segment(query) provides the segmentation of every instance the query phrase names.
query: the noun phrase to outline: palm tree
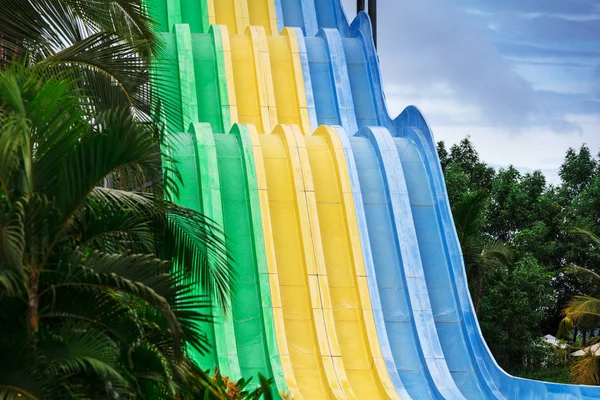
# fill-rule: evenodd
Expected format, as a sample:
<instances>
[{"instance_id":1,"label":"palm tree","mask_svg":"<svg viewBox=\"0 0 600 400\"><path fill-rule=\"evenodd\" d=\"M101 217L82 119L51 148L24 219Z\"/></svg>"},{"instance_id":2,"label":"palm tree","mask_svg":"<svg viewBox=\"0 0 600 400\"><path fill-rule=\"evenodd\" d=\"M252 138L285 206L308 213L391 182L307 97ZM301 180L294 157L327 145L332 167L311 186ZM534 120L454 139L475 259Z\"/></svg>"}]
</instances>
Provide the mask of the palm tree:
<instances>
[{"instance_id":1,"label":"palm tree","mask_svg":"<svg viewBox=\"0 0 600 400\"><path fill-rule=\"evenodd\" d=\"M482 191L467 193L454 210L454 219L465 263L471 294L476 312L478 312L480 304L484 294L484 282L486 278L503 267L508 267L512 261L511 250L502 243L484 235L483 230L483 222L488 200L488 194Z\"/></svg>"},{"instance_id":2,"label":"palm tree","mask_svg":"<svg viewBox=\"0 0 600 400\"><path fill-rule=\"evenodd\" d=\"M190 379L189 371L194 368L185 357L186 345L204 351L207 345L199 324L209 318L205 308L211 299L226 307L231 278L230 265L219 229L201 215L163 199L162 193L124 191L100 186L104 179L119 168L161 176L161 156L153 125L139 123L129 112L121 110L101 111L85 107L86 94L74 95L70 79L50 78L44 71L14 65L0 76L0 327L0 397L67 398L78 396L109 398L117 397L168 398ZM200 285L207 296L198 296L192 285ZM141 396L149 391L160 396Z\"/></svg>"},{"instance_id":3,"label":"palm tree","mask_svg":"<svg viewBox=\"0 0 600 400\"><path fill-rule=\"evenodd\" d=\"M564 271L576 278L584 295L574 297L563 311L565 317L561 323L561 328L563 333L573 327L583 324L587 326L596 325L600 320L600 275L593 271L579 266L569 266ZM581 229L575 229L574 232L583 235L588 238L596 251L600 243L600 238L589 231Z\"/></svg>"},{"instance_id":4,"label":"palm tree","mask_svg":"<svg viewBox=\"0 0 600 400\"><path fill-rule=\"evenodd\" d=\"M567 338L575 327L585 330L593 331L600 324L600 275L593 271L579 266L571 266L565 269L565 272L576 278L581 288L581 292L586 295L575 296L563 311L564 317L560 324L557 336ZM571 375L574 383L596 385L600 385L600 362L594 351L587 351L586 355L573 363L571 367ZM600 244L600 238L589 231L581 229L575 229L574 232L585 236L590 239L591 244L596 250ZM584 337L583 345L586 345ZM593 340L592 344L598 341Z\"/></svg>"},{"instance_id":5,"label":"palm tree","mask_svg":"<svg viewBox=\"0 0 600 400\"><path fill-rule=\"evenodd\" d=\"M51 75L67 73L71 75L70 83L75 90L82 90L94 99L87 105L100 110L120 108L134 114L139 118L147 119L150 114L149 67L151 58L159 49L159 42L152 23L141 0L0 0L0 66L5 68L16 59L33 68L40 69Z\"/></svg>"}]
</instances>

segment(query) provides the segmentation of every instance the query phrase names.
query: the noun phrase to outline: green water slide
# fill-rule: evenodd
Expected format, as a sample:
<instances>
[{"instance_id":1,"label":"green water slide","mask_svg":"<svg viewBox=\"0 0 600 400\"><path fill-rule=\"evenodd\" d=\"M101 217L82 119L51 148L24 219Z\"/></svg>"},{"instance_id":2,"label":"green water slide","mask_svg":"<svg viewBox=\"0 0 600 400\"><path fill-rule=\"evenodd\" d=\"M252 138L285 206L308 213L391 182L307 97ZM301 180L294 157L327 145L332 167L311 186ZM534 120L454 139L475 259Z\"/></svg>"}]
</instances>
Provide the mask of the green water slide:
<instances>
[{"instance_id":1,"label":"green water slide","mask_svg":"<svg viewBox=\"0 0 600 400\"><path fill-rule=\"evenodd\" d=\"M202 2L192 2L195 8L190 8L184 13L171 2L154 1L151 5L158 20L164 45L160 55L155 62L159 73L160 84L156 86L163 103L166 126L173 143L169 152L182 176L183 184L175 202L201 212L223 227L224 232L235 232L235 238L227 237L226 241L235 265L236 277L231 299L231 308L225 315L215 307L213 311L214 323L201 325L212 348L203 355L190 348L190 357L204 369L219 368L221 373L234 379L254 377L258 374L274 378L276 384L273 393L287 392L274 330L273 316L254 158L248 126L232 124L236 119L235 101L227 87L225 60L229 38L225 27L214 25L209 27L207 21L191 18L188 22L184 17L189 13L202 13Z\"/></svg>"}]
</instances>

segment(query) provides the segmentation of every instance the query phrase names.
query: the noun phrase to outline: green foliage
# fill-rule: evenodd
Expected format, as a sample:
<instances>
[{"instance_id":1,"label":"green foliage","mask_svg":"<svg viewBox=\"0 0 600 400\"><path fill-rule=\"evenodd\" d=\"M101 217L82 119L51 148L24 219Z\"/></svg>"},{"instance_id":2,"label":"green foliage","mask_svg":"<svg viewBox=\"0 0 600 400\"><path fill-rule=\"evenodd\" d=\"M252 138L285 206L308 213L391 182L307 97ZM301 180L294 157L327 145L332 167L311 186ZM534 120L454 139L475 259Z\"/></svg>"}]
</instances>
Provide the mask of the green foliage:
<instances>
[{"instance_id":1,"label":"green foliage","mask_svg":"<svg viewBox=\"0 0 600 400\"><path fill-rule=\"evenodd\" d=\"M0 75L0 327L0 392L4 397L55 398L194 398L194 393L181 397L182 388L199 383L207 394L212 384L209 378L197 372L192 382L190 372L195 370L186 355L188 347L203 352L209 347L199 324L210 320L210 304L226 306L232 274L221 232L213 223L194 211L180 207L163 199L160 183L145 192L129 192L98 186L119 169L137 170L159 182L161 174L161 154L153 126L136 121L128 112L88 109L66 79L51 79L34 69L15 66ZM174 258L182 266L174 273L171 263ZM239 399L251 393L241 390ZM247 384L241 380L238 385L243 389ZM203 294L191 286L201 287Z\"/></svg>"},{"instance_id":2,"label":"green foliage","mask_svg":"<svg viewBox=\"0 0 600 400\"><path fill-rule=\"evenodd\" d=\"M551 275L540 266L533 257L528 256L517 262L514 267L499 272L496 276L496 284L488 288L488 294L482 299L479 313L481 327L487 342L499 363L504 366L516 366L528 359L536 359L536 347L539 343L539 325L545 314L553 305L554 299L551 283Z\"/></svg>"},{"instance_id":3,"label":"green foliage","mask_svg":"<svg viewBox=\"0 0 600 400\"><path fill-rule=\"evenodd\" d=\"M469 282L469 286L476 312L478 312L480 303L484 293L484 286L498 271L511 265L513 256L509 248L502 243L492 239L482 234L489 197L484 191L466 193L456 207L454 213L455 224L460 243Z\"/></svg>"}]
</instances>

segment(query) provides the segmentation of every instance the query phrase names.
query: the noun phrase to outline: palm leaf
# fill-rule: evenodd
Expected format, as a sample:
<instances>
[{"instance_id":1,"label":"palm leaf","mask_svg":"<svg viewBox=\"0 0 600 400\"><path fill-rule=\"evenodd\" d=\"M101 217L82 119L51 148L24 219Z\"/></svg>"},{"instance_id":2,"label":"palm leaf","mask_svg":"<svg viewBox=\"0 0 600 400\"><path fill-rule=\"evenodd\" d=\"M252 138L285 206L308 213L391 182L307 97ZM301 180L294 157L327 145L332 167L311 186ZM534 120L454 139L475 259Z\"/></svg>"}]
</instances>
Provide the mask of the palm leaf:
<instances>
[{"instance_id":1,"label":"palm leaf","mask_svg":"<svg viewBox=\"0 0 600 400\"><path fill-rule=\"evenodd\" d=\"M458 206L454 214L454 218L459 239L461 243L465 243L469 237L471 237L479 233L479 226L476 222L481 218L485 210L487 204L488 194L482 191L476 191L478 192L467 193Z\"/></svg>"},{"instance_id":2,"label":"palm leaf","mask_svg":"<svg viewBox=\"0 0 600 400\"><path fill-rule=\"evenodd\" d=\"M591 317L596 318L600 318L600 299L587 296L576 296L569 302L568 307L564 309L563 314L571 319L576 326L582 319Z\"/></svg>"}]
</instances>

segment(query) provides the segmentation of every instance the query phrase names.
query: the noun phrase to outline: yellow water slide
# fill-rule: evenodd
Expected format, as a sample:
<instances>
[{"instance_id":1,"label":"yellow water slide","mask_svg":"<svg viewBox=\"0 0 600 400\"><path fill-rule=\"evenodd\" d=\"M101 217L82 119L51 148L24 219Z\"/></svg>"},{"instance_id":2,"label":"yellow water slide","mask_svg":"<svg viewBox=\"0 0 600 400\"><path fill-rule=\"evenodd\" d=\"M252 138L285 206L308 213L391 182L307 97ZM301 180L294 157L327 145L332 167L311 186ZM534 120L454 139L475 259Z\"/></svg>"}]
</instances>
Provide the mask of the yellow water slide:
<instances>
[{"instance_id":1,"label":"yellow water slide","mask_svg":"<svg viewBox=\"0 0 600 400\"><path fill-rule=\"evenodd\" d=\"M369 294L347 167L338 133L334 128L321 127L313 133L306 98L306 90L301 63L301 57L296 30L286 28L278 35L272 0L214 0L212 21L227 26L220 29L224 37L225 67L232 109L232 123L248 124L255 158L275 324L280 357L287 385L294 398L316 399L397 398L386 369L378 342Z\"/></svg>"}]
</instances>

